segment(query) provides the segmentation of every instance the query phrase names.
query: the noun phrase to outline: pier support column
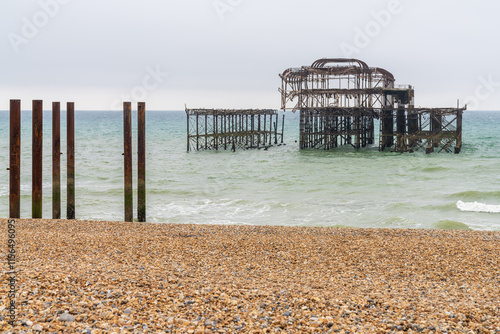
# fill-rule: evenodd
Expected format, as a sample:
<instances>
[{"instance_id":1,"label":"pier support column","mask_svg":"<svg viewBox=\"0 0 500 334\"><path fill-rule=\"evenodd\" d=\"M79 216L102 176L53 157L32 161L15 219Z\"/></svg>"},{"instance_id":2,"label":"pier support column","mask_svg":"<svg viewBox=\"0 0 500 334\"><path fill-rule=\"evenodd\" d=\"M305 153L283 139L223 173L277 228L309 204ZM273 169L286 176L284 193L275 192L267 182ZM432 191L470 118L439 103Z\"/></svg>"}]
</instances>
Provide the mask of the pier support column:
<instances>
[{"instance_id":1,"label":"pier support column","mask_svg":"<svg viewBox=\"0 0 500 334\"><path fill-rule=\"evenodd\" d=\"M396 151L403 152L407 151L406 150L405 136L406 134L406 117L405 110L404 106L398 106L396 118L397 138Z\"/></svg>"},{"instance_id":2,"label":"pier support column","mask_svg":"<svg viewBox=\"0 0 500 334\"><path fill-rule=\"evenodd\" d=\"M373 145L374 143L375 136L374 125L374 120L373 116L371 116L368 122L368 139L367 141L368 145Z\"/></svg>"},{"instance_id":3,"label":"pier support column","mask_svg":"<svg viewBox=\"0 0 500 334\"><path fill-rule=\"evenodd\" d=\"M361 138L361 117L359 116L354 116L353 119L354 123L354 127L355 145L355 149L358 150L360 149L361 143L360 144Z\"/></svg>"},{"instance_id":4,"label":"pier support column","mask_svg":"<svg viewBox=\"0 0 500 334\"><path fill-rule=\"evenodd\" d=\"M387 109L382 111L381 128L382 135L381 142L381 149L382 151L386 148L392 147L394 144L394 126L393 109Z\"/></svg>"},{"instance_id":5,"label":"pier support column","mask_svg":"<svg viewBox=\"0 0 500 334\"><path fill-rule=\"evenodd\" d=\"M139 102L138 105L138 192L137 190L138 198L138 209L137 207L138 221L141 222L146 222L146 123L145 118L146 108L144 102ZM197 151L198 149L198 127L197 128ZM198 114L197 117L197 124L198 125Z\"/></svg>"},{"instance_id":6,"label":"pier support column","mask_svg":"<svg viewBox=\"0 0 500 334\"><path fill-rule=\"evenodd\" d=\"M306 117L307 117L306 113L307 111L303 109L301 109L300 112L300 125L299 144L299 148L302 149L306 148L305 145L306 136L305 132L306 128Z\"/></svg>"},{"instance_id":7,"label":"pier support column","mask_svg":"<svg viewBox=\"0 0 500 334\"><path fill-rule=\"evenodd\" d=\"M20 100L10 100L10 144L9 183L9 218L20 218L20 194L21 190L20 175L20 169L21 163L20 159L21 149L21 104Z\"/></svg>"},{"instance_id":8,"label":"pier support column","mask_svg":"<svg viewBox=\"0 0 500 334\"><path fill-rule=\"evenodd\" d=\"M67 104L67 219L75 219L75 126L74 103L69 101Z\"/></svg>"},{"instance_id":9,"label":"pier support column","mask_svg":"<svg viewBox=\"0 0 500 334\"><path fill-rule=\"evenodd\" d=\"M412 149L416 146L417 142L416 141L412 136L417 134L419 130L418 125L419 127L418 123L419 117L418 119L418 114L409 112L407 120L408 124L408 134L410 138L408 144L409 148Z\"/></svg>"},{"instance_id":10,"label":"pier support column","mask_svg":"<svg viewBox=\"0 0 500 334\"><path fill-rule=\"evenodd\" d=\"M123 107L123 114L124 136L124 196L125 218L125 222L133 222L133 201L132 168L132 144L131 121L131 102L124 102Z\"/></svg>"},{"instance_id":11,"label":"pier support column","mask_svg":"<svg viewBox=\"0 0 500 334\"><path fill-rule=\"evenodd\" d=\"M352 117L348 116L350 117L344 117L345 123L346 145L347 144L352 144Z\"/></svg>"},{"instance_id":12,"label":"pier support column","mask_svg":"<svg viewBox=\"0 0 500 334\"><path fill-rule=\"evenodd\" d=\"M32 111L32 218L42 218L42 202L43 194L42 196L43 178L43 100L33 100Z\"/></svg>"},{"instance_id":13,"label":"pier support column","mask_svg":"<svg viewBox=\"0 0 500 334\"><path fill-rule=\"evenodd\" d=\"M442 115L437 114L432 112L431 116L431 120L430 124L431 128L432 144L434 148L436 148L440 146L441 140L439 139L439 135L442 130L442 119L443 119Z\"/></svg>"},{"instance_id":14,"label":"pier support column","mask_svg":"<svg viewBox=\"0 0 500 334\"><path fill-rule=\"evenodd\" d=\"M462 110L458 110L457 113L457 118L456 137L456 145L454 149L454 153L456 154L460 153L462 145L462 118L463 114Z\"/></svg>"},{"instance_id":15,"label":"pier support column","mask_svg":"<svg viewBox=\"0 0 500 334\"><path fill-rule=\"evenodd\" d=\"M52 184L52 219L61 219L61 194L60 171L60 158L61 154L60 149L60 102L53 102L52 105Z\"/></svg>"}]
</instances>

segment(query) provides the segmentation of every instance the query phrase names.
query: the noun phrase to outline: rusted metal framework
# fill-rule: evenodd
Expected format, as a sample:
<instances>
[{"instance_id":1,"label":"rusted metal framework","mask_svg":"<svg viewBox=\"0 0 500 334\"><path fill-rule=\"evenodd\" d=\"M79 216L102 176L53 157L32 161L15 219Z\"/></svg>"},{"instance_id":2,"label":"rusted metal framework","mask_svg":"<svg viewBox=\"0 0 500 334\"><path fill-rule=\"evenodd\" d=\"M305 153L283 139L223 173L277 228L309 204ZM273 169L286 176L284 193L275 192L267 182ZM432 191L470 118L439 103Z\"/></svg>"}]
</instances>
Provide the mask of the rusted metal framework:
<instances>
[{"instance_id":1,"label":"rusted metal framework","mask_svg":"<svg viewBox=\"0 0 500 334\"><path fill-rule=\"evenodd\" d=\"M393 135L382 132L382 126L380 137L385 138L386 142L390 139L394 145L393 150L397 152L412 152L421 149L425 149L426 153L437 152L449 152L460 153L462 145L462 119L464 108L415 108L411 107L405 110L401 108L392 114L381 114L380 119L380 123L388 122L396 125L396 129Z\"/></svg>"},{"instance_id":2,"label":"rusted metal framework","mask_svg":"<svg viewBox=\"0 0 500 334\"><path fill-rule=\"evenodd\" d=\"M375 119L380 119L379 150L390 148L399 152L413 151L424 147L429 154L436 148L440 151L450 151L453 146L456 153L460 152L461 144L461 125L463 108L414 108L414 91L411 85L395 86L394 76L387 70L380 68L373 68L358 59L318 59L310 66L286 69L280 76L282 80L281 95L281 108L285 110L300 111L300 148L330 149L343 145L351 145L356 149L374 144L375 138Z\"/></svg>"},{"instance_id":3,"label":"rusted metal framework","mask_svg":"<svg viewBox=\"0 0 500 334\"><path fill-rule=\"evenodd\" d=\"M283 137L284 115L280 118L277 110L265 109L186 109L187 119L187 151L196 150L210 150L229 149L234 150L238 149L262 148L266 149L271 146L278 145L283 143Z\"/></svg>"}]
</instances>

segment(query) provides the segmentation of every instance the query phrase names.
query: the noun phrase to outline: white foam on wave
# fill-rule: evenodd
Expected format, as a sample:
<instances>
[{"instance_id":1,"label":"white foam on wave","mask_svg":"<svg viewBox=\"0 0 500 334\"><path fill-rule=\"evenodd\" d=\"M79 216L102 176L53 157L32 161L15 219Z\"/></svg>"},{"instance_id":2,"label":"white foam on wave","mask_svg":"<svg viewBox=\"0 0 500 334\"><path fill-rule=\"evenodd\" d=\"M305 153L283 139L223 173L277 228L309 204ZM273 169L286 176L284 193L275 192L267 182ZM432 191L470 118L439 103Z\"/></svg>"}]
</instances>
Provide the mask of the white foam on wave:
<instances>
[{"instance_id":1,"label":"white foam on wave","mask_svg":"<svg viewBox=\"0 0 500 334\"><path fill-rule=\"evenodd\" d=\"M270 204L257 202L256 203L246 202L242 200L224 199L218 199L214 200L208 199L200 199L188 201L184 200L176 201L166 204L157 204L151 206L150 213L151 221L164 221L183 222L213 224L222 224L226 225L235 224L243 224L257 220L268 220L270 216Z\"/></svg>"},{"instance_id":2,"label":"white foam on wave","mask_svg":"<svg viewBox=\"0 0 500 334\"><path fill-rule=\"evenodd\" d=\"M460 200L456 203L457 208L462 211L471 212L477 212L496 213L500 213L500 205L490 205L478 202L464 202Z\"/></svg>"}]
</instances>

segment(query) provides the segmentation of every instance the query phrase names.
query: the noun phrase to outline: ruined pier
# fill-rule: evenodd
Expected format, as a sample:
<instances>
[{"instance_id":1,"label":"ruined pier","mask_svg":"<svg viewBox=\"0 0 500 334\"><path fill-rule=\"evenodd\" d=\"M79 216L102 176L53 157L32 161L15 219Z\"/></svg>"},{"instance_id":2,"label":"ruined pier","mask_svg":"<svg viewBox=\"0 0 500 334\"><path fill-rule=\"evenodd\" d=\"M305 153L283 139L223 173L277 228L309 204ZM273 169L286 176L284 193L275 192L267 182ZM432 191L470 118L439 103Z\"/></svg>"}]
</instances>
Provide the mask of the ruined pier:
<instances>
[{"instance_id":1,"label":"ruined pier","mask_svg":"<svg viewBox=\"0 0 500 334\"><path fill-rule=\"evenodd\" d=\"M338 58L317 60L310 66L286 69L280 76L282 80L281 92L281 109L300 112L300 149L320 149L329 150L346 144L358 149L375 143L375 120L379 120L379 141L378 146L380 151L388 149L398 152L412 152L423 148L426 152L441 151L460 153L462 143L462 115L465 108L423 108L414 106L414 89L411 85L396 86L394 76L387 70L375 67L370 67L361 60Z\"/></svg>"},{"instance_id":2,"label":"ruined pier","mask_svg":"<svg viewBox=\"0 0 500 334\"><path fill-rule=\"evenodd\" d=\"M283 132L284 114L280 117L278 110L266 109L186 109L187 119L187 151L196 150L234 150L238 149L265 148L283 143Z\"/></svg>"}]
</instances>

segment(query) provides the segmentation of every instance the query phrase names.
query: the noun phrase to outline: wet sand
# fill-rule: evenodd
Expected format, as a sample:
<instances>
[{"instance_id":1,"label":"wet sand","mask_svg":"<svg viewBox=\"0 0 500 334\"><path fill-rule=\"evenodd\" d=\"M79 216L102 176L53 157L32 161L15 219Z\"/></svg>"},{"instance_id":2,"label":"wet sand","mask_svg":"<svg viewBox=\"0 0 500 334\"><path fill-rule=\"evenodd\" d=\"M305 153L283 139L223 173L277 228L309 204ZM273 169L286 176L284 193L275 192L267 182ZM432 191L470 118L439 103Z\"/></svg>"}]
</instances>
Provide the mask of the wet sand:
<instances>
[{"instance_id":1,"label":"wet sand","mask_svg":"<svg viewBox=\"0 0 500 334\"><path fill-rule=\"evenodd\" d=\"M182 225L109 222L35 220L17 220L16 250L19 259L16 264L19 293L17 299L18 325L14 328L7 324L7 261L1 260L0 332L32 332L42 328L44 333L198 333L225 332L384 333L388 332L457 333L500 333L500 232L379 229L348 229L304 227ZM7 245L7 219L1 219L0 244ZM7 246L2 251L2 258L6 259Z\"/></svg>"}]
</instances>

